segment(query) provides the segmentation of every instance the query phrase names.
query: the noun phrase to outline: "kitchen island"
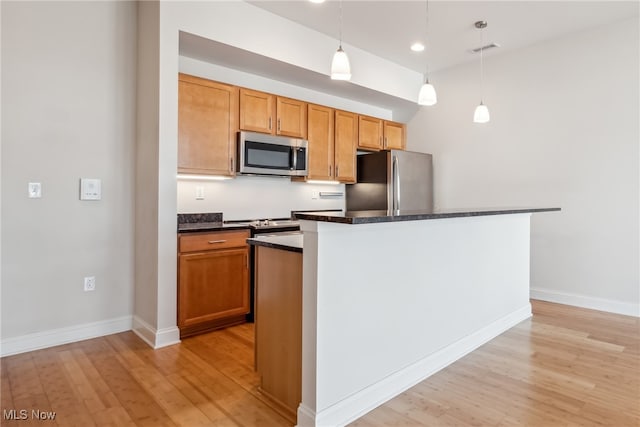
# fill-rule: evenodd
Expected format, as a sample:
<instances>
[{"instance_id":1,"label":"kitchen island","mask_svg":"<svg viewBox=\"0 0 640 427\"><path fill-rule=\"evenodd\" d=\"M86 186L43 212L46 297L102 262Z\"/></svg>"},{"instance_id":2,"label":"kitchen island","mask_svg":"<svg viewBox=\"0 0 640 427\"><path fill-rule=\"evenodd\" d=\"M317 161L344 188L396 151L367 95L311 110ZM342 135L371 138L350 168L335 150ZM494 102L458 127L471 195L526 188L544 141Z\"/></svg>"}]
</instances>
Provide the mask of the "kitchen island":
<instances>
[{"instance_id":1,"label":"kitchen island","mask_svg":"<svg viewBox=\"0 0 640 427\"><path fill-rule=\"evenodd\" d=\"M454 210L430 212L389 212L373 211L338 213L297 213L304 236L302 307L302 397L297 413L298 426L332 426L345 425L451 363L532 315L529 299L529 259L530 217L532 213L555 211L560 209L517 209Z\"/></svg>"}]
</instances>

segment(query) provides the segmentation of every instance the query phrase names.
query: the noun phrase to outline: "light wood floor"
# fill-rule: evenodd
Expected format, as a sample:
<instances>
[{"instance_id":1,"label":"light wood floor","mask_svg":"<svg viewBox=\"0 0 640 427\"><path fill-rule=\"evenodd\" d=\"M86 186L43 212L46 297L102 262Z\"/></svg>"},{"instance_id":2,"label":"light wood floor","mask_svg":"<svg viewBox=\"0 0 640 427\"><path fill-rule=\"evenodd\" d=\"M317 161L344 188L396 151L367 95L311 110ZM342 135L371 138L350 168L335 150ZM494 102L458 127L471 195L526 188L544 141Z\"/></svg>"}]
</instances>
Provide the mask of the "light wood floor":
<instances>
[{"instance_id":1,"label":"light wood floor","mask_svg":"<svg viewBox=\"0 0 640 427\"><path fill-rule=\"evenodd\" d=\"M542 302L533 301L534 316L355 422L351 426L599 426L640 427L640 324L638 319ZM261 401L257 388L258 379L253 370L253 327L247 324L184 340L181 344L153 351L130 332L3 358L1 362L1 425L111 426L286 426L291 424ZM30 417L32 409L56 412L55 421L7 421L3 416L8 409L27 409Z\"/></svg>"},{"instance_id":2,"label":"light wood floor","mask_svg":"<svg viewBox=\"0 0 640 427\"><path fill-rule=\"evenodd\" d=\"M597 426L640 427L640 319L532 300L534 317L521 323L448 367L361 418L351 426L533 426L537 427L558 426Z\"/></svg>"}]
</instances>

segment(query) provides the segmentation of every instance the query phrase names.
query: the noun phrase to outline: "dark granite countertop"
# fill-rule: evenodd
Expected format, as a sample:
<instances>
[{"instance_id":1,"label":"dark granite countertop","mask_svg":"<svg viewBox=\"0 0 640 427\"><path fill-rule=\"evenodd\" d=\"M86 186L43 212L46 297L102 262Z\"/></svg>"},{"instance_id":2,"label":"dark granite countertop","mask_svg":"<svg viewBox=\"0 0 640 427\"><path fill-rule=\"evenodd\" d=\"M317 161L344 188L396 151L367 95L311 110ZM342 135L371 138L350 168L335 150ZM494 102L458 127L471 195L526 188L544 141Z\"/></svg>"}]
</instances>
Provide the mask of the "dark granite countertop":
<instances>
[{"instance_id":1,"label":"dark granite countertop","mask_svg":"<svg viewBox=\"0 0 640 427\"><path fill-rule=\"evenodd\" d=\"M227 223L223 222L223 213L189 213L187 214L178 214L177 220L178 218L177 232L193 232L216 231L239 229L250 229L250 224L246 222Z\"/></svg>"},{"instance_id":2,"label":"dark granite countertop","mask_svg":"<svg viewBox=\"0 0 640 427\"><path fill-rule=\"evenodd\" d=\"M212 222L202 222L198 223L188 223L178 224L178 228L177 230L179 233L188 232L220 231L239 229L250 229L251 225L248 223L234 223Z\"/></svg>"},{"instance_id":3,"label":"dark granite countertop","mask_svg":"<svg viewBox=\"0 0 640 427\"><path fill-rule=\"evenodd\" d=\"M248 244L256 246L260 246L302 253L303 251L303 234L300 232L288 232L284 233L279 233L258 235L254 238L246 239Z\"/></svg>"},{"instance_id":4,"label":"dark granite countertop","mask_svg":"<svg viewBox=\"0 0 640 427\"><path fill-rule=\"evenodd\" d=\"M364 224L403 221L430 220L436 219L466 217L496 215L530 213L560 211L560 208L492 208L470 209L452 209L428 211L405 211L395 212L379 210L371 211L350 211L337 213L335 212L314 212L296 213L297 219L325 222L329 222L349 224Z\"/></svg>"}]
</instances>

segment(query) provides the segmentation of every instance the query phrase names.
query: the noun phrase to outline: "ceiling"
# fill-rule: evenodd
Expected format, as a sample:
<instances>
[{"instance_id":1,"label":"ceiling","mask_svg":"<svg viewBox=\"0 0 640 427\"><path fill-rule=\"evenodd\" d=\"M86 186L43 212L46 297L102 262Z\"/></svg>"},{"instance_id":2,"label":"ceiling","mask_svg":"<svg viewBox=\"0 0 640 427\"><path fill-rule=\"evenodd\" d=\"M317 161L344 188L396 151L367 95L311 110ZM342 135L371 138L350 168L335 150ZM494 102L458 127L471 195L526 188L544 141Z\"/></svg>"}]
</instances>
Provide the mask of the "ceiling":
<instances>
[{"instance_id":1,"label":"ceiling","mask_svg":"<svg viewBox=\"0 0 640 427\"><path fill-rule=\"evenodd\" d=\"M350 45L419 73L424 73L427 62L431 72L445 69L461 63L480 59L469 51L480 46L480 31L474 27L474 21L485 20L489 23L484 35L484 45L494 42L502 46L485 52L488 57L572 33L628 19L639 18L639 1L555 1L551 0L521 1L506 0L498 1L463 1L457 0L429 1L429 38L426 51L421 53L412 52L409 48L414 41L424 41L426 18L426 0L391 1L343 0L343 38L347 55ZM188 33L180 32L180 55L260 76L375 106L393 111L393 120L408 121L419 108L415 100L380 91L376 88L349 82L338 82L328 79L327 75ZM269 0L245 1L252 5L336 39L336 49L339 29L339 0L328 0L320 5L306 0L274 1Z\"/></svg>"},{"instance_id":2,"label":"ceiling","mask_svg":"<svg viewBox=\"0 0 640 427\"><path fill-rule=\"evenodd\" d=\"M488 22L484 37L484 45L494 42L502 47L485 51L486 56L495 55L575 32L627 19L638 18L638 1L429 1L429 20L427 48L423 53L412 52L409 48L414 41L425 41L426 15L426 1L378 1L343 0L343 40L345 44L354 46L418 72L424 72L427 62L430 71L441 70L463 62L477 59L477 55L468 51L480 46L480 31L474 27L474 21L483 20ZM339 31L339 0L329 0L321 4L314 4L307 0L283 1L247 1L258 7L337 39Z\"/></svg>"}]
</instances>

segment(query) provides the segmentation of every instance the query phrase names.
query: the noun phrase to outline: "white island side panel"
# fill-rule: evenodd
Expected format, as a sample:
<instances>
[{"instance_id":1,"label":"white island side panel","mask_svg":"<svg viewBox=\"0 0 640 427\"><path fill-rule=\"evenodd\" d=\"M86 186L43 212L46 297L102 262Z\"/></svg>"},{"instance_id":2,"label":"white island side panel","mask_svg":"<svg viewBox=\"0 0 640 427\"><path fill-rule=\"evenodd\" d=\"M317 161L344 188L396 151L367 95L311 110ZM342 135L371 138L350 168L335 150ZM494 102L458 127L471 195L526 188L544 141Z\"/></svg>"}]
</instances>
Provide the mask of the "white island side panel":
<instances>
[{"instance_id":1,"label":"white island side panel","mask_svg":"<svg viewBox=\"0 0 640 427\"><path fill-rule=\"evenodd\" d=\"M353 225L324 222L302 221L302 228L305 233L303 303L304 331L308 338L303 344L303 400L298 425L340 425L356 418L399 392L396 377L410 386L437 370L429 359L455 345L458 352L467 345L469 351L501 332L500 322L517 316L516 322L530 316L529 291L529 258L530 214L521 214Z\"/></svg>"}]
</instances>

